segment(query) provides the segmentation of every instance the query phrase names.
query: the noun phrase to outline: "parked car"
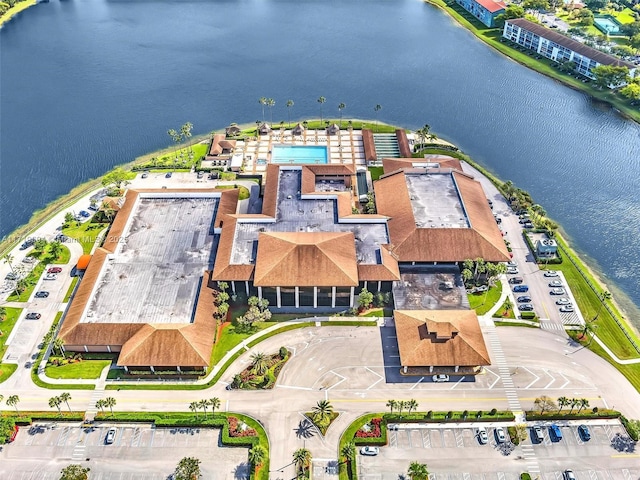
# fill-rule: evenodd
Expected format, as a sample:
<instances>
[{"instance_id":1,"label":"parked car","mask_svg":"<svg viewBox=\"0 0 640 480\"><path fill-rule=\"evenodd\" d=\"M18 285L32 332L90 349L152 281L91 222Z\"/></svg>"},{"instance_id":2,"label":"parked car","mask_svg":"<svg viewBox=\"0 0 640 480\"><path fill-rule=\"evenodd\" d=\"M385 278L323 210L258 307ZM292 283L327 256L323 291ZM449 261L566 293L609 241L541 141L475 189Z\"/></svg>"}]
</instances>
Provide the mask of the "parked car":
<instances>
[{"instance_id":1,"label":"parked car","mask_svg":"<svg viewBox=\"0 0 640 480\"><path fill-rule=\"evenodd\" d=\"M9 272L5 277L5 280L14 281L12 280L17 280L17 274L13 272Z\"/></svg>"},{"instance_id":2,"label":"parked car","mask_svg":"<svg viewBox=\"0 0 640 480\"><path fill-rule=\"evenodd\" d=\"M523 224L523 228L529 229L533 229L534 227L534 226L531 222L527 222Z\"/></svg>"},{"instance_id":3,"label":"parked car","mask_svg":"<svg viewBox=\"0 0 640 480\"><path fill-rule=\"evenodd\" d=\"M566 313L573 312L575 311L573 306L571 305L562 305L559 309L560 312Z\"/></svg>"},{"instance_id":4,"label":"parked car","mask_svg":"<svg viewBox=\"0 0 640 480\"><path fill-rule=\"evenodd\" d=\"M591 435L589 429L587 425L581 424L578 428L578 432L583 441L589 441L591 437Z\"/></svg>"},{"instance_id":5,"label":"parked car","mask_svg":"<svg viewBox=\"0 0 640 480\"><path fill-rule=\"evenodd\" d=\"M24 250L30 247L35 244L35 239L33 238L28 238L21 244L20 249L20 250Z\"/></svg>"},{"instance_id":6,"label":"parked car","mask_svg":"<svg viewBox=\"0 0 640 480\"><path fill-rule=\"evenodd\" d=\"M61 233L59 233L54 237L54 241L63 242L63 243L67 241L68 239L69 238L65 235Z\"/></svg>"},{"instance_id":7,"label":"parked car","mask_svg":"<svg viewBox=\"0 0 640 480\"><path fill-rule=\"evenodd\" d=\"M199 171L197 174L197 178L200 179L202 179L204 175L204 172L203 171Z\"/></svg>"},{"instance_id":8,"label":"parked car","mask_svg":"<svg viewBox=\"0 0 640 480\"><path fill-rule=\"evenodd\" d=\"M531 223L529 218L524 217L520 219L519 222L521 224Z\"/></svg>"},{"instance_id":9,"label":"parked car","mask_svg":"<svg viewBox=\"0 0 640 480\"><path fill-rule=\"evenodd\" d=\"M99 206L96 204L91 204L88 208L88 209L93 211L97 211L99 210Z\"/></svg>"},{"instance_id":10,"label":"parked car","mask_svg":"<svg viewBox=\"0 0 640 480\"><path fill-rule=\"evenodd\" d=\"M517 297L517 302L520 303L528 303L532 301L531 297L529 296L521 296Z\"/></svg>"},{"instance_id":11,"label":"parked car","mask_svg":"<svg viewBox=\"0 0 640 480\"><path fill-rule=\"evenodd\" d=\"M526 304L522 304L518 305L518 309L521 311L533 311L534 309L533 305L532 304L524 303Z\"/></svg>"},{"instance_id":12,"label":"parked car","mask_svg":"<svg viewBox=\"0 0 640 480\"><path fill-rule=\"evenodd\" d=\"M513 277L508 280L510 284L522 284L524 280L523 279L522 277Z\"/></svg>"},{"instance_id":13,"label":"parked car","mask_svg":"<svg viewBox=\"0 0 640 480\"><path fill-rule=\"evenodd\" d=\"M38 298L46 298L49 296L49 292L45 291L39 291L35 293L35 297Z\"/></svg>"},{"instance_id":14,"label":"parked car","mask_svg":"<svg viewBox=\"0 0 640 480\"><path fill-rule=\"evenodd\" d=\"M565 480L576 480L575 474L574 474L572 470L568 469L564 471L563 475Z\"/></svg>"},{"instance_id":15,"label":"parked car","mask_svg":"<svg viewBox=\"0 0 640 480\"><path fill-rule=\"evenodd\" d=\"M88 218L92 215L88 212L84 210L81 210L79 213L81 217Z\"/></svg>"},{"instance_id":16,"label":"parked car","mask_svg":"<svg viewBox=\"0 0 640 480\"><path fill-rule=\"evenodd\" d=\"M141 176L141 178L145 179L146 178L148 177L148 172L143 172Z\"/></svg>"},{"instance_id":17,"label":"parked car","mask_svg":"<svg viewBox=\"0 0 640 480\"><path fill-rule=\"evenodd\" d=\"M506 264L507 266L508 267L518 267L518 263L515 261L510 261Z\"/></svg>"},{"instance_id":18,"label":"parked car","mask_svg":"<svg viewBox=\"0 0 640 480\"><path fill-rule=\"evenodd\" d=\"M507 274L514 274L514 275L519 273L519 271L517 267L507 267Z\"/></svg>"},{"instance_id":19,"label":"parked car","mask_svg":"<svg viewBox=\"0 0 640 480\"><path fill-rule=\"evenodd\" d=\"M558 277L558 272L553 270L548 270L544 272L544 276L547 277Z\"/></svg>"},{"instance_id":20,"label":"parked car","mask_svg":"<svg viewBox=\"0 0 640 480\"><path fill-rule=\"evenodd\" d=\"M360 451L361 455L374 456L378 455L379 453L379 448L377 447L369 446L365 446L360 449Z\"/></svg>"},{"instance_id":21,"label":"parked car","mask_svg":"<svg viewBox=\"0 0 640 480\"><path fill-rule=\"evenodd\" d=\"M553 295L562 295L566 294L566 292L564 288L553 288L550 290L550 294Z\"/></svg>"},{"instance_id":22,"label":"parked car","mask_svg":"<svg viewBox=\"0 0 640 480\"><path fill-rule=\"evenodd\" d=\"M499 427L495 429L495 436L497 443L504 443L506 440L506 436L504 431L503 428Z\"/></svg>"},{"instance_id":23,"label":"parked car","mask_svg":"<svg viewBox=\"0 0 640 480\"><path fill-rule=\"evenodd\" d=\"M172 176L172 172L167 172L165 176L165 178L171 178Z\"/></svg>"},{"instance_id":24,"label":"parked car","mask_svg":"<svg viewBox=\"0 0 640 480\"><path fill-rule=\"evenodd\" d=\"M555 303L558 305L570 305L571 303L570 299L566 297L561 297L557 299Z\"/></svg>"},{"instance_id":25,"label":"parked car","mask_svg":"<svg viewBox=\"0 0 640 480\"><path fill-rule=\"evenodd\" d=\"M550 435L552 439L555 439L555 441L559 441L563 438L561 430L557 424L552 424L549 428Z\"/></svg>"},{"instance_id":26,"label":"parked car","mask_svg":"<svg viewBox=\"0 0 640 480\"><path fill-rule=\"evenodd\" d=\"M52 267L47 270L47 273L51 274L52 273L60 273L62 272L62 268L60 267Z\"/></svg>"},{"instance_id":27,"label":"parked car","mask_svg":"<svg viewBox=\"0 0 640 480\"><path fill-rule=\"evenodd\" d=\"M24 263L31 264L37 262L37 259L34 257L28 256L22 259L23 264Z\"/></svg>"},{"instance_id":28,"label":"parked car","mask_svg":"<svg viewBox=\"0 0 640 480\"><path fill-rule=\"evenodd\" d=\"M478 442L481 444L487 444L488 442L488 435L486 430L484 427L480 427L477 432Z\"/></svg>"},{"instance_id":29,"label":"parked car","mask_svg":"<svg viewBox=\"0 0 640 480\"><path fill-rule=\"evenodd\" d=\"M529 288L528 285L517 285L513 287L513 292L519 293L528 292Z\"/></svg>"},{"instance_id":30,"label":"parked car","mask_svg":"<svg viewBox=\"0 0 640 480\"><path fill-rule=\"evenodd\" d=\"M494 216L495 219L497 224L500 225L502 223L502 219L500 217L496 216Z\"/></svg>"},{"instance_id":31,"label":"parked car","mask_svg":"<svg viewBox=\"0 0 640 480\"><path fill-rule=\"evenodd\" d=\"M28 312L25 318L29 320L37 320L41 318L41 314L33 312L30 312L29 314Z\"/></svg>"},{"instance_id":32,"label":"parked car","mask_svg":"<svg viewBox=\"0 0 640 480\"><path fill-rule=\"evenodd\" d=\"M562 287L563 285L563 283L559 280L554 280L548 283L549 288L550 287Z\"/></svg>"},{"instance_id":33,"label":"parked car","mask_svg":"<svg viewBox=\"0 0 640 480\"><path fill-rule=\"evenodd\" d=\"M116 433L117 435L117 430L115 427L111 427L107 432L105 439L105 443L107 444L111 444L115 441Z\"/></svg>"},{"instance_id":34,"label":"parked car","mask_svg":"<svg viewBox=\"0 0 640 480\"><path fill-rule=\"evenodd\" d=\"M543 431L541 426L537 425L531 428L531 434L532 442L535 443L542 443L544 440Z\"/></svg>"},{"instance_id":35,"label":"parked car","mask_svg":"<svg viewBox=\"0 0 640 480\"><path fill-rule=\"evenodd\" d=\"M56 280L57 278L57 274L47 274L44 276L44 280Z\"/></svg>"},{"instance_id":36,"label":"parked car","mask_svg":"<svg viewBox=\"0 0 640 480\"><path fill-rule=\"evenodd\" d=\"M432 380L437 383L444 382L448 382L449 380L449 376L445 374L439 374L437 375L433 375Z\"/></svg>"}]
</instances>

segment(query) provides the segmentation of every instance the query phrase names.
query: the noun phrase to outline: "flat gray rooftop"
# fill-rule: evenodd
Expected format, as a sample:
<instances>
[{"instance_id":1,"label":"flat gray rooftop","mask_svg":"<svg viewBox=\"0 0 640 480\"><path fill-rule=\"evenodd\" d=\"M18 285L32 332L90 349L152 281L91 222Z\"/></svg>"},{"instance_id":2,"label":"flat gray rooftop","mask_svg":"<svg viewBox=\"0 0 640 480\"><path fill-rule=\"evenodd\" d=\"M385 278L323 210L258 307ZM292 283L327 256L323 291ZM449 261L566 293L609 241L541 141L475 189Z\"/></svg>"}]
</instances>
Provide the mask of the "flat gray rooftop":
<instances>
[{"instance_id":1,"label":"flat gray rooftop","mask_svg":"<svg viewBox=\"0 0 640 480\"><path fill-rule=\"evenodd\" d=\"M356 253L358 263L369 264L381 264L380 245L389 243L386 223L368 224L337 224L336 199L300 199L301 179L301 171L281 168L279 177L278 200L275 223L237 223L234 242L231 264L249 264L255 263L258 236L260 232L353 232L356 240ZM327 189L334 188L334 191L342 191L346 188L342 182L328 183L320 184L325 185Z\"/></svg>"},{"instance_id":2,"label":"flat gray rooftop","mask_svg":"<svg viewBox=\"0 0 640 480\"><path fill-rule=\"evenodd\" d=\"M442 266L416 266L412 267L400 265L401 282L394 282L393 291L394 303L397 310L469 309L469 302L459 269L454 266L450 267Z\"/></svg>"},{"instance_id":3,"label":"flat gray rooftop","mask_svg":"<svg viewBox=\"0 0 640 480\"><path fill-rule=\"evenodd\" d=\"M422 228L436 227L457 228L470 228L458 191L451 173L440 173L418 174L406 173L405 176L415 219L417 227Z\"/></svg>"},{"instance_id":4,"label":"flat gray rooftop","mask_svg":"<svg viewBox=\"0 0 640 480\"><path fill-rule=\"evenodd\" d=\"M101 279L83 322L136 323L191 323L203 271L209 267L213 237L213 224L218 203L218 198L141 198L132 213L131 226L113 260L108 260Z\"/></svg>"}]
</instances>

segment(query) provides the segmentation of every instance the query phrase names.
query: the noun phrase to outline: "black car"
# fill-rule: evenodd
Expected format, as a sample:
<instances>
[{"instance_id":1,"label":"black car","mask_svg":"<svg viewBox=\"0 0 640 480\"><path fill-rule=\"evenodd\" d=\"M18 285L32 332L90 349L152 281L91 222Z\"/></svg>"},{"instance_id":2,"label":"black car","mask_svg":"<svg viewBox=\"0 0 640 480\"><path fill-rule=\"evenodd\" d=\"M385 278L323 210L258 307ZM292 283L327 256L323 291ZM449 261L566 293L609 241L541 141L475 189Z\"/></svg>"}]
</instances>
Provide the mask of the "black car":
<instances>
[{"instance_id":1,"label":"black car","mask_svg":"<svg viewBox=\"0 0 640 480\"><path fill-rule=\"evenodd\" d=\"M27 314L25 318L29 320L37 320L41 318L41 314L33 312L31 312Z\"/></svg>"},{"instance_id":2,"label":"black car","mask_svg":"<svg viewBox=\"0 0 640 480\"><path fill-rule=\"evenodd\" d=\"M527 303L531 302L531 297L527 296L521 296L517 298L517 302L520 303Z\"/></svg>"},{"instance_id":3,"label":"black car","mask_svg":"<svg viewBox=\"0 0 640 480\"><path fill-rule=\"evenodd\" d=\"M521 311L533 311L534 309L533 305L529 304L522 304L518 306L518 309Z\"/></svg>"},{"instance_id":4,"label":"black car","mask_svg":"<svg viewBox=\"0 0 640 480\"><path fill-rule=\"evenodd\" d=\"M46 298L49 296L49 292L45 291L37 291L35 295L36 298Z\"/></svg>"},{"instance_id":5,"label":"black car","mask_svg":"<svg viewBox=\"0 0 640 480\"><path fill-rule=\"evenodd\" d=\"M171 178L172 176L172 172L168 172L167 174L166 172L165 178Z\"/></svg>"},{"instance_id":6,"label":"black car","mask_svg":"<svg viewBox=\"0 0 640 480\"><path fill-rule=\"evenodd\" d=\"M591 437L591 435L589 429L587 425L581 424L578 428L578 430L579 434L583 441L589 441Z\"/></svg>"}]
</instances>

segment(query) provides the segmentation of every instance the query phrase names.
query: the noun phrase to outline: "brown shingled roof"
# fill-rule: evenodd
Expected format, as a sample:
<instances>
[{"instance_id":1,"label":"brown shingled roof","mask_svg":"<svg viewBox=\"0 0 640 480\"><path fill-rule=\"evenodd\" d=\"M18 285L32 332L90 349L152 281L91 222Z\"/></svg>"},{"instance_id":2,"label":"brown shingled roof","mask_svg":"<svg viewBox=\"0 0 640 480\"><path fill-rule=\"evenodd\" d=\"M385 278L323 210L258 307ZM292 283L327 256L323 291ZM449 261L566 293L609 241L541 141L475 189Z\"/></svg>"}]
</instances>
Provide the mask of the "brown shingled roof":
<instances>
[{"instance_id":1,"label":"brown shingled roof","mask_svg":"<svg viewBox=\"0 0 640 480\"><path fill-rule=\"evenodd\" d=\"M237 215L224 215L220 218L224 224L219 240L215 263L213 271L213 279L217 280L232 281L242 281L251 280L254 269L254 264L231 264L231 259L236 226L238 217Z\"/></svg>"},{"instance_id":2,"label":"brown shingled roof","mask_svg":"<svg viewBox=\"0 0 640 480\"><path fill-rule=\"evenodd\" d=\"M395 310L394 315L396 332L399 348L401 366L414 367L437 366L478 366L490 364L490 359L476 314L471 310Z\"/></svg>"},{"instance_id":3,"label":"brown shingled roof","mask_svg":"<svg viewBox=\"0 0 640 480\"><path fill-rule=\"evenodd\" d=\"M217 156L221 154L222 152L222 148L220 144L221 141L225 140L226 136L225 134L215 134L212 140L211 147L210 145L209 155L212 156Z\"/></svg>"},{"instance_id":4,"label":"brown shingled roof","mask_svg":"<svg viewBox=\"0 0 640 480\"><path fill-rule=\"evenodd\" d=\"M581 55L585 56L603 65L618 66L623 66L633 70L636 66L628 62L626 62L618 58L595 49L544 26L530 21L523 18L518 19L509 19L507 22L529 31L539 36L552 41Z\"/></svg>"},{"instance_id":5,"label":"brown shingled roof","mask_svg":"<svg viewBox=\"0 0 640 480\"><path fill-rule=\"evenodd\" d=\"M411 150L406 133L404 129L396 129L395 133L398 143L400 154L403 157L411 157L412 154Z\"/></svg>"},{"instance_id":6,"label":"brown shingled roof","mask_svg":"<svg viewBox=\"0 0 640 480\"><path fill-rule=\"evenodd\" d=\"M358 286L358 270L356 256L354 235L350 232L338 233L316 232L272 232L259 234L254 282L255 286Z\"/></svg>"},{"instance_id":7,"label":"brown shingled roof","mask_svg":"<svg viewBox=\"0 0 640 480\"><path fill-rule=\"evenodd\" d=\"M392 173L400 169L413 169L415 164L423 163L431 163L438 164L440 169L454 169L462 172L462 166L459 160L455 158L442 155L435 155L425 158L382 158L384 174Z\"/></svg>"},{"instance_id":8,"label":"brown shingled roof","mask_svg":"<svg viewBox=\"0 0 640 480\"><path fill-rule=\"evenodd\" d=\"M377 157L374 140L373 133L370 129L362 129L362 138L363 142L364 152L365 161L373 161L377 160Z\"/></svg>"}]
</instances>

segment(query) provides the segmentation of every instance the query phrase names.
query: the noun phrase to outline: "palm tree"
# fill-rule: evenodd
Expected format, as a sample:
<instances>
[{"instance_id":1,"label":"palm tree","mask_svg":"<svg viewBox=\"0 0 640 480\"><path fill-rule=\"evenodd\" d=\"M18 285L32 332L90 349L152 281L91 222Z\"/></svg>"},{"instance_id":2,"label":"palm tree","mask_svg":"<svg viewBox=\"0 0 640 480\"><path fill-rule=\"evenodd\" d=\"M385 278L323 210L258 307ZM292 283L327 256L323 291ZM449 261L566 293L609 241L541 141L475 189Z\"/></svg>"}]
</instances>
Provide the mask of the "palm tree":
<instances>
[{"instance_id":1,"label":"palm tree","mask_svg":"<svg viewBox=\"0 0 640 480\"><path fill-rule=\"evenodd\" d=\"M192 133L191 132L193 128L193 124L190 122L186 122L185 124L181 126L181 135L187 140L188 140L192 137ZM191 145L189 142L189 149L191 152Z\"/></svg>"},{"instance_id":2,"label":"palm tree","mask_svg":"<svg viewBox=\"0 0 640 480\"><path fill-rule=\"evenodd\" d=\"M180 134L174 129L168 129L167 133L176 145L174 148L175 155L176 159L178 157L177 152L177 145L179 142L181 138L181 134Z\"/></svg>"},{"instance_id":3,"label":"palm tree","mask_svg":"<svg viewBox=\"0 0 640 480\"><path fill-rule=\"evenodd\" d=\"M412 410L417 410L418 406L418 402L414 399L411 399L405 403L407 404L405 405L407 409L409 414L410 414Z\"/></svg>"},{"instance_id":4,"label":"palm tree","mask_svg":"<svg viewBox=\"0 0 640 480\"><path fill-rule=\"evenodd\" d=\"M58 409L60 415L61 415L61 411L60 406L62 402L61 398L59 396L55 396L50 398L48 403L50 407L50 408L54 408L54 407Z\"/></svg>"},{"instance_id":5,"label":"palm tree","mask_svg":"<svg viewBox=\"0 0 640 480\"><path fill-rule=\"evenodd\" d=\"M252 364L251 372L258 375L263 375L267 371L268 367L267 362L267 358L265 354L260 352L257 352L251 356Z\"/></svg>"},{"instance_id":6,"label":"palm tree","mask_svg":"<svg viewBox=\"0 0 640 480\"><path fill-rule=\"evenodd\" d=\"M291 128L290 111L291 107L295 106L294 105L294 101L290 99L288 100L287 100L286 104L288 115L289 128Z\"/></svg>"},{"instance_id":7,"label":"palm tree","mask_svg":"<svg viewBox=\"0 0 640 480\"><path fill-rule=\"evenodd\" d=\"M355 443L352 441L347 443L342 447L341 452L341 456L345 457L346 463L350 463L351 462L355 459L356 455L356 450Z\"/></svg>"},{"instance_id":8,"label":"palm tree","mask_svg":"<svg viewBox=\"0 0 640 480\"><path fill-rule=\"evenodd\" d=\"M378 131L378 113L382 108L383 107L379 104L376 104L374 108L375 115L376 119L376 131Z\"/></svg>"},{"instance_id":9,"label":"palm tree","mask_svg":"<svg viewBox=\"0 0 640 480\"><path fill-rule=\"evenodd\" d=\"M198 416L199 402L195 401L194 401L189 404L189 408L195 415L197 420Z\"/></svg>"},{"instance_id":10,"label":"palm tree","mask_svg":"<svg viewBox=\"0 0 640 480\"><path fill-rule=\"evenodd\" d=\"M589 341L587 344L588 347L590 345L593 338L596 330L598 327L597 323L596 325L594 320L590 321L586 321L582 328L582 330L581 335L583 339L588 336L590 337Z\"/></svg>"},{"instance_id":11,"label":"palm tree","mask_svg":"<svg viewBox=\"0 0 640 480\"><path fill-rule=\"evenodd\" d=\"M0 321L4 321L6 319L7 315L7 311L5 307L0 306ZM0 400L1 402L1 398Z\"/></svg>"},{"instance_id":12,"label":"palm tree","mask_svg":"<svg viewBox=\"0 0 640 480\"><path fill-rule=\"evenodd\" d=\"M269 108L270 114L270 120L271 126L273 126L272 107L275 106L275 100L271 98L268 98L266 102L266 104Z\"/></svg>"},{"instance_id":13,"label":"palm tree","mask_svg":"<svg viewBox=\"0 0 640 480\"><path fill-rule=\"evenodd\" d=\"M329 424L333 411L333 407L328 400L322 400L317 402L316 406L312 410L313 419L315 423L319 426L324 426Z\"/></svg>"},{"instance_id":14,"label":"palm tree","mask_svg":"<svg viewBox=\"0 0 640 480\"><path fill-rule=\"evenodd\" d=\"M612 294L608 291L603 291L599 296L600 302L601 302L596 315L593 320L594 322L598 318L605 301L610 299L612 298Z\"/></svg>"},{"instance_id":15,"label":"palm tree","mask_svg":"<svg viewBox=\"0 0 640 480\"><path fill-rule=\"evenodd\" d=\"M17 413L18 411L17 404L18 404L20 400L18 395L12 395L7 398L6 403L9 406L13 406L15 409Z\"/></svg>"},{"instance_id":16,"label":"palm tree","mask_svg":"<svg viewBox=\"0 0 640 480\"><path fill-rule=\"evenodd\" d=\"M508 312L510 310L513 308L513 304L510 298L511 297L507 297L504 303L504 310L503 312L505 316Z\"/></svg>"},{"instance_id":17,"label":"palm tree","mask_svg":"<svg viewBox=\"0 0 640 480\"><path fill-rule=\"evenodd\" d=\"M208 402L209 401L204 399L197 402L199 408L203 408L205 420L207 417L207 408L209 404Z\"/></svg>"},{"instance_id":18,"label":"palm tree","mask_svg":"<svg viewBox=\"0 0 640 480\"><path fill-rule=\"evenodd\" d=\"M59 241L54 241L50 243L50 252L54 259L57 259L60 254L62 250L62 243Z\"/></svg>"},{"instance_id":19,"label":"palm tree","mask_svg":"<svg viewBox=\"0 0 640 480\"><path fill-rule=\"evenodd\" d=\"M308 449L304 448L300 448L293 453L293 462L296 467L297 473L296 477L306 469L310 465L311 461L311 453Z\"/></svg>"},{"instance_id":20,"label":"palm tree","mask_svg":"<svg viewBox=\"0 0 640 480\"><path fill-rule=\"evenodd\" d=\"M212 409L212 413L215 413L215 409L220 407L221 403L220 399L218 397L214 397L210 399L208 403L211 405Z\"/></svg>"},{"instance_id":21,"label":"palm tree","mask_svg":"<svg viewBox=\"0 0 640 480\"><path fill-rule=\"evenodd\" d=\"M558 411L560 411L566 406L570 403L568 398L564 396L557 398L559 409Z\"/></svg>"},{"instance_id":22,"label":"palm tree","mask_svg":"<svg viewBox=\"0 0 640 480\"><path fill-rule=\"evenodd\" d=\"M427 480L429 473L426 465L418 462L414 461L410 463L407 473L411 480Z\"/></svg>"},{"instance_id":23,"label":"palm tree","mask_svg":"<svg viewBox=\"0 0 640 480\"><path fill-rule=\"evenodd\" d=\"M579 402L579 408L577 413L579 414L582 409L590 407L588 399L584 398L582 398L578 400Z\"/></svg>"},{"instance_id":24,"label":"palm tree","mask_svg":"<svg viewBox=\"0 0 640 480\"><path fill-rule=\"evenodd\" d=\"M108 201L104 201L101 206L101 210L107 219L110 221L112 220L115 213L115 210L112 206Z\"/></svg>"},{"instance_id":25,"label":"palm tree","mask_svg":"<svg viewBox=\"0 0 640 480\"><path fill-rule=\"evenodd\" d=\"M106 405L105 406L105 402L103 399L99 399L95 404L96 408L97 408L101 409L102 413L104 413L104 409Z\"/></svg>"},{"instance_id":26,"label":"palm tree","mask_svg":"<svg viewBox=\"0 0 640 480\"><path fill-rule=\"evenodd\" d=\"M66 403L66 404L68 408L70 412L71 410L71 409L68 402L72 399L71 395L67 392L62 392L59 397L62 402Z\"/></svg>"},{"instance_id":27,"label":"palm tree","mask_svg":"<svg viewBox=\"0 0 640 480\"><path fill-rule=\"evenodd\" d=\"M346 106L344 103L340 103L338 106L338 108L340 115L340 129L342 126L342 110L347 107Z\"/></svg>"},{"instance_id":28,"label":"palm tree","mask_svg":"<svg viewBox=\"0 0 640 480\"><path fill-rule=\"evenodd\" d=\"M265 97L260 97L259 102L262 106L262 123L264 123L265 119L265 110L264 108L267 104L267 98ZM258 123L257 121L256 123Z\"/></svg>"},{"instance_id":29,"label":"palm tree","mask_svg":"<svg viewBox=\"0 0 640 480\"><path fill-rule=\"evenodd\" d=\"M58 337L59 338L56 338L53 344L53 348L54 350L58 350L60 352L60 356L64 354L64 341L62 338Z\"/></svg>"},{"instance_id":30,"label":"palm tree","mask_svg":"<svg viewBox=\"0 0 640 480\"><path fill-rule=\"evenodd\" d=\"M322 125L323 117L323 109L322 105L326 102L326 98L324 96L320 96L317 100L317 101L320 105L320 121Z\"/></svg>"},{"instance_id":31,"label":"palm tree","mask_svg":"<svg viewBox=\"0 0 640 480\"><path fill-rule=\"evenodd\" d=\"M402 400L396 402L396 406L399 416L402 417L402 412L403 410L406 406L406 402Z\"/></svg>"},{"instance_id":32,"label":"palm tree","mask_svg":"<svg viewBox=\"0 0 640 480\"><path fill-rule=\"evenodd\" d=\"M568 402L570 402L569 404L571 407L569 414L570 415L575 407L576 407L580 404L580 400L573 398Z\"/></svg>"},{"instance_id":33,"label":"palm tree","mask_svg":"<svg viewBox=\"0 0 640 480\"><path fill-rule=\"evenodd\" d=\"M3 261L7 264L9 265L11 272L14 272L12 263L14 259L13 255L9 254L7 254L3 257Z\"/></svg>"},{"instance_id":34,"label":"palm tree","mask_svg":"<svg viewBox=\"0 0 640 480\"><path fill-rule=\"evenodd\" d=\"M113 408L116 404L116 399L112 397L108 397L104 399L104 404L105 406L110 408L111 415L113 415Z\"/></svg>"},{"instance_id":35,"label":"palm tree","mask_svg":"<svg viewBox=\"0 0 640 480\"><path fill-rule=\"evenodd\" d=\"M390 408L390 413L393 413L394 408L398 407L397 406L397 401L395 400L388 400L386 404L386 406Z\"/></svg>"},{"instance_id":36,"label":"palm tree","mask_svg":"<svg viewBox=\"0 0 640 480\"><path fill-rule=\"evenodd\" d=\"M267 454L266 449L261 445L255 445L249 450L248 457L249 461L252 465L257 466L262 464L266 458Z\"/></svg>"}]
</instances>

